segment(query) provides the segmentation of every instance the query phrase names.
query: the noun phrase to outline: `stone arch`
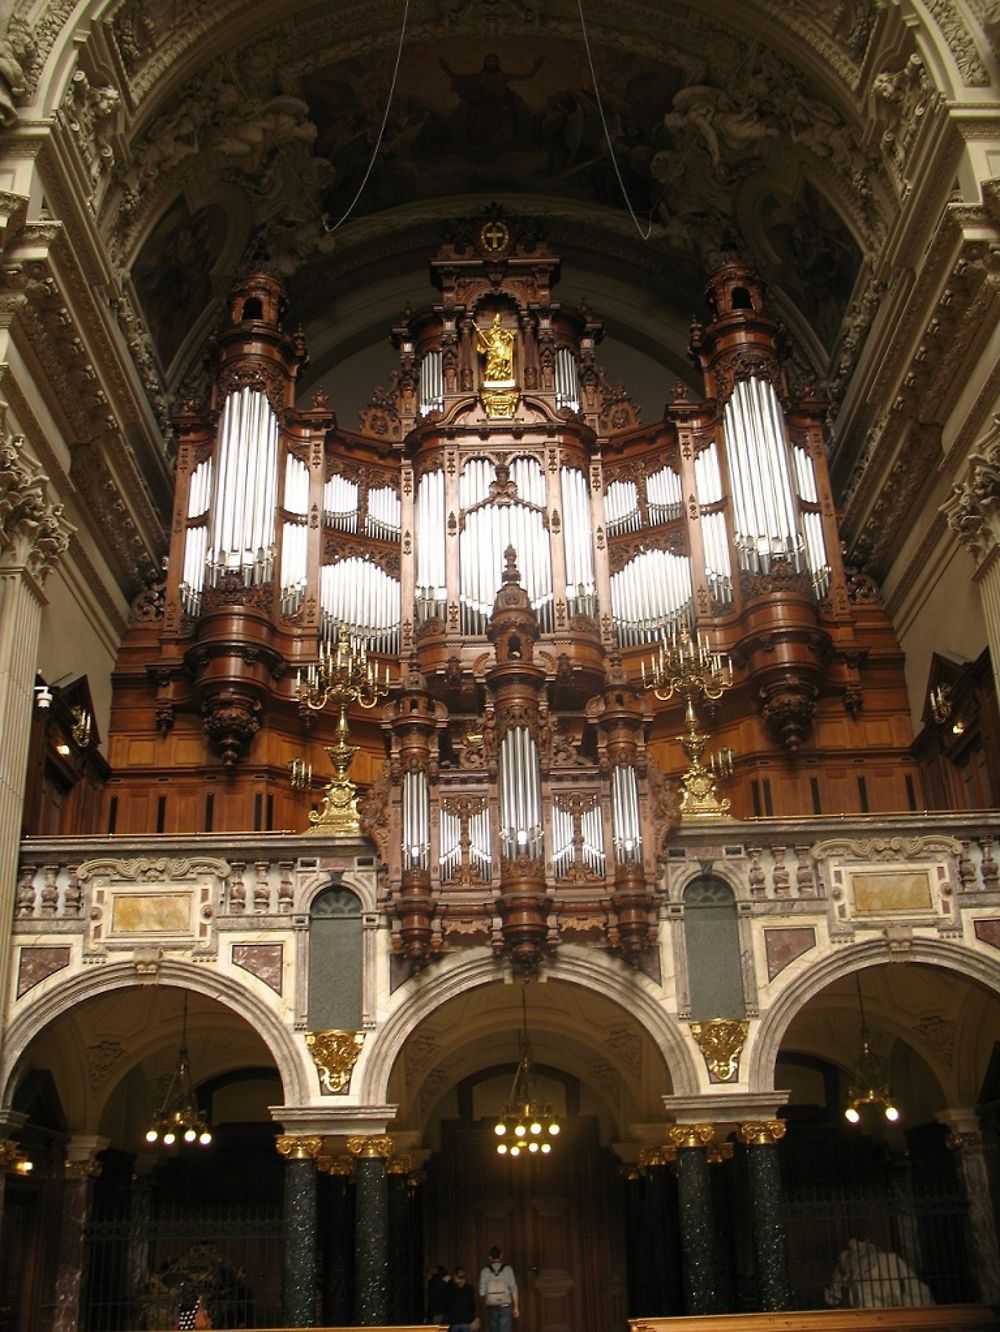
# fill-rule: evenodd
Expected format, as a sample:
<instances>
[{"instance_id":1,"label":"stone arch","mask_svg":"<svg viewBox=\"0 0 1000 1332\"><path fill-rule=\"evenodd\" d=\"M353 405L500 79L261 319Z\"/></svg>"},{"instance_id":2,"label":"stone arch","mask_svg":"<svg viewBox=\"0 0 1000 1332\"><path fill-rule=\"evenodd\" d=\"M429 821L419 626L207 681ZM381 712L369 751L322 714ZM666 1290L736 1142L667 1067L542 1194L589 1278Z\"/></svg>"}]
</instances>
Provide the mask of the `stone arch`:
<instances>
[{"instance_id":1,"label":"stone arch","mask_svg":"<svg viewBox=\"0 0 1000 1332\"><path fill-rule=\"evenodd\" d=\"M751 1087L758 1090L773 1089L775 1063L787 1029L796 1014L832 982L862 969L887 963L890 959L884 938L879 937L827 955L792 982L762 1017L760 1025L752 1035L748 1058L748 1074ZM988 989L1000 994L1000 963L962 945L939 939L914 939L908 952L908 960L955 972L965 979L978 981Z\"/></svg>"},{"instance_id":2,"label":"stone arch","mask_svg":"<svg viewBox=\"0 0 1000 1332\"><path fill-rule=\"evenodd\" d=\"M245 987L231 978L182 961L168 960L160 963L158 978L160 983L195 992L220 1003L252 1026L272 1056L281 1083L286 1104L301 1104L309 1098L310 1076L304 1062L304 1050L270 1008ZM125 963L87 971L53 989L21 1012L8 1026L0 1072L0 1105L8 1105L18 1064L32 1041L57 1019L88 999L100 997L113 990L132 988L139 983L133 966Z\"/></svg>"},{"instance_id":3,"label":"stone arch","mask_svg":"<svg viewBox=\"0 0 1000 1332\"><path fill-rule=\"evenodd\" d=\"M675 1019L666 1010L655 984L613 959L571 945L562 947L559 957L547 967L545 977L592 990L623 1009L641 1026L669 1071L675 1094L694 1095L699 1087L698 1073L690 1050ZM418 1026L444 1003L468 990L495 983L504 977L492 956L448 959L432 972L425 971L397 991L395 1008L359 1061L355 1084L362 1104L385 1105L392 1070Z\"/></svg>"}]
</instances>

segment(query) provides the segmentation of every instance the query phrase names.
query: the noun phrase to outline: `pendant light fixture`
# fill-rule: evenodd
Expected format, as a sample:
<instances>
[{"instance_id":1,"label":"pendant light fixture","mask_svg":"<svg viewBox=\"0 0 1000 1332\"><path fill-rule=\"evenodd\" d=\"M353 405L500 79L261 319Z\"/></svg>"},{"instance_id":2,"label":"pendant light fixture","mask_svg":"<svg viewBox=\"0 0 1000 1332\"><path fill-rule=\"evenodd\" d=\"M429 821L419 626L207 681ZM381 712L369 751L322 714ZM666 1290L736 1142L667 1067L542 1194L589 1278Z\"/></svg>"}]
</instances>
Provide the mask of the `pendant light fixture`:
<instances>
[{"instance_id":1,"label":"pendant light fixture","mask_svg":"<svg viewBox=\"0 0 1000 1332\"><path fill-rule=\"evenodd\" d=\"M885 1118L889 1123L896 1123L900 1117L900 1113L893 1100L889 1086L888 1077L881 1058L871 1050L860 982L860 972L856 976L856 984L861 1023L861 1047L857 1063L851 1077L848 1093L848 1103L844 1111L845 1119L853 1125L860 1123L862 1107L872 1105L880 1107Z\"/></svg>"},{"instance_id":2,"label":"pendant light fixture","mask_svg":"<svg viewBox=\"0 0 1000 1332\"><path fill-rule=\"evenodd\" d=\"M551 1153L553 1141L560 1133L560 1124L551 1104L542 1102L537 1098L534 1084L536 1077L527 1027L525 983L522 989L522 1028L519 1041L519 1059L509 1095L494 1126L494 1132L498 1140L496 1147L498 1155L515 1159L530 1156L543 1156Z\"/></svg>"},{"instance_id":3,"label":"pendant light fixture","mask_svg":"<svg viewBox=\"0 0 1000 1332\"><path fill-rule=\"evenodd\" d=\"M206 1147L212 1142L213 1136L209 1126L199 1109L191 1077L190 1064L186 1041L188 1000L185 992L182 1013L182 1035L175 1068L161 1103L145 1136L146 1142L152 1145L159 1143L169 1148L179 1141L189 1144L197 1143Z\"/></svg>"}]
</instances>

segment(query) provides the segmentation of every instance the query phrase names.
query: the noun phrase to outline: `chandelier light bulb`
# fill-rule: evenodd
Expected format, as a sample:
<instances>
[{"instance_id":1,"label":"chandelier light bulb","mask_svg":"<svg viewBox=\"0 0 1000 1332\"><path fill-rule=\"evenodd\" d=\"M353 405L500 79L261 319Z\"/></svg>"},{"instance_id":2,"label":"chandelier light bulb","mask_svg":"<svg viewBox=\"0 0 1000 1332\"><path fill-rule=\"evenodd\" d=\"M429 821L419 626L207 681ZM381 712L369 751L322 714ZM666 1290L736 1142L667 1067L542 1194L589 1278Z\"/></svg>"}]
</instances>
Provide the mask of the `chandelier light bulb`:
<instances>
[{"instance_id":1,"label":"chandelier light bulb","mask_svg":"<svg viewBox=\"0 0 1000 1332\"><path fill-rule=\"evenodd\" d=\"M549 1154L551 1151L551 1144L546 1141L541 1143L540 1149L543 1154Z\"/></svg>"},{"instance_id":2,"label":"chandelier light bulb","mask_svg":"<svg viewBox=\"0 0 1000 1332\"><path fill-rule=\"evenodd\" d=\"M526 1126L520 1122L514 1127L514 1134L519 1138L524 1137L526 1133Z\"/></svg>"},{"instance_id":3,"label":"chandelier light bulb","mask_svg":"<svg viewBox=\"0 0 1000 1332\"><path fill-rule=\"evenodd\" d=\"M498 1121L495 1125L494 1130L495 1134L499 1137L505 1136L506 1130L506 1126L502 1121Z\"/></svg>"},{"instance_id":4,"label":"chandelier light bulb","mask_svg":"<svg viewBox=\"0 0 1000 1332\"><path fill-rule=\"evenodd\" d=\"M502 1156L507 1154L508 1150L507 1144L505 1142L501 1142L497 1144L496 1150L498 1154Z\"/></svg>"},{"instance_id":5,"label":"chandelier light bulb","mask_svg":"<svg viewBox=\"0 0 1000 1332\"><path fill-rule=\"evenodd\" d=\"M547 1128L550 1135L555 1136L559 1134L560 1128L558 1122L552 1121Z\"/></svg>"},{"instance_id":6,"label":"chandelier light bulb","mask_svg":"<svg viewBox=\"0 0 1000 1332\"><path fill-rule=\"evenodd\" d=\"M852 1124L856 1124L860 1122L860 1114L858 1110L855 1106L849 1106L844 1110L845 1119Z\"/></svg>"},{"instance_id":7,"label":"chandelier light bulb","mask_svg":"<svg viewBox=\"0 0 1000 1332\"><path fill-rule=\"evenodd\" d=\"M159 1135L157 1129L151 1128L145 1133L145 1141L151 1144L157 1142Z\"/></svg>"},{"instance_id":8,"label":"chandelier light bulb","mask_svg":"<svg viewBox=\"0 0 1000 1332\"><path fill-rule=\"evenodd\" d=\"M162 1141L165 1146L172 1146L176 1140L176 1136L173 1130L168 1130L163 1135Z\"/></svg>"},{"instance_id":9,"label":"chandelier light bulb","mask_svg":"<svg viewBox=\"0 0 1000 1332\"><path fill-rule=\"evenodd\" d=\"M887 1121L894 1123L898 1121L900 1117L900 1113L897 1107L890 1103L885 1107L884 1114Z\"/></svg>"},{"instance_id":10,"label":"chandelier light bulb","mask_svg":"<svg viewBox=\"0 0 1000 1332\"><path fill-rule=\"evenodd\" d=\"M183 1134L184 1141L188 1143L196 1142L197 1134L193 1127L188 1127Z\"/></svg>"},{"instance_id":11,"label":"chandelier light bulb","mask_svg":"<svg viewBox=\"0 0 1000 1332\"><path fill-rule=\"evenodd\" d=\"M534 1120L530 1126L530 1131L532 1135L539 1135L542 1131L542 1125L538 1120Z\"/></svg>"},{"instance_id":12,"label":"chandelier light bulb","mask_svg":"<svg viewBox=\"0 0 1000 1332\"><path fill-rule=\"evenodd\" d=\"M201 1146L205 1146L210 1145L212 1141L212 1133L206 1129L199 1136L198 1140Z\"/></svg>"},{"instance_id":13,"label":"chandelier light bulb","mask_svg":"<svg viewBox=\"0 0 1000 1332\"><path fill-rule=\"evenodd\" d=\"M520 1146L515 1144L510 1150L510 1155L515 1157L520 1155L521 1151Z\"/></svg>"},{"instance_id":14,"label":"chandelier light bulb","mask_svg":"<svg viewBox=\"0 0 1000 1332\"><path fill-rule=\"evenodd\" d=\"M528 1144L528 1148L529 1152L534 1153L538 1152L538 1144L534 1141L530 1141Z\"/></svg>"}]
</instances>

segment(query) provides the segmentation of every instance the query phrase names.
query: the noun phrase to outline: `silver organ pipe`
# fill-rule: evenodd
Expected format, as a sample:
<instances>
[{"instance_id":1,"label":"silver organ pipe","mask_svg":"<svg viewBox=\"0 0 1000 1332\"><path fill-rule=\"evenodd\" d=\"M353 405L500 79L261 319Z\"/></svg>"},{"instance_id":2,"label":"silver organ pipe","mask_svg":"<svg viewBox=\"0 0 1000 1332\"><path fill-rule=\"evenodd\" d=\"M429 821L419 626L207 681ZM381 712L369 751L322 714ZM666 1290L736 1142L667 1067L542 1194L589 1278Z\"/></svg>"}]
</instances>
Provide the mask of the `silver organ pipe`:
<instances>
[{"instance_id":1,"label":"silver organ pipe","mask_svg":"<svg viewBox=\"0 0 1000 1332\"><path fill-rule=\"evenodd\" d=\"M622 533L640 530L642 524L636 484L631 481L613 481L608 485L605 496L605 506L608 534L612 536Z\"/></svg>"},{"instance_id":2,"label":"silver organ pipe","mask_svg":"<svg viewBox=\"0 0 1000 1332\"><path fill-rule=\"evenodd\" d=\"M326 526L353 533L357 531L358 520L359 488L356 483L336 473L325 484L323 494L324 522Z\"/></svg>"},{"instance_id":3,"label":"silver organ pipe","mask_svg":"<svg viewBox=\"0 0 1000 1332\"><path fill-rule=\"evenodd\" d=\"M400 610L400 583L374 564L353 556L321 568L320 600L324 635L331 636L338 625L344 626L356 637L362 639L371 651L392 654L398 653Z\"/></svg>"},{"instance_id":4,"label":"silver organ pipe","mask_svg":"<svg viewBox=\"0 0 1000 1332\"><path fill-rule=\"evenodd\" d=\"M282 614L289 614L298 609L304 597L307 577L307 544L308 530L306 522L309 505L309 470L306 464L292 454L287 454L286 459L283 508L289 513L296 515L299 520L286 519L283 524L280 578L280 606Z\"/></svg>"},{"instance_id":5,"label":"silver organ pipe","mask_svg":"<svg viewBox=\"0 0 1000 1332\"><path fill-rule=\"evenodd\" d=\"M517 485L518 501L503 503L485 504L496 476L493 464L485 459L468 459L460 478L460 501L465 519L460 538L460 596L463 632L472 635L484 634L502 577L506 547L515 548L521 581L537 614L542 632L551 632L554 626L551 551L544 519L546 492L544 473L536 458L518 457L510 465L510 478Z\"/></svg>"},{"instance_id":6,"label":"silver organ pipe","mask_svg":"<svg viewBox=\"0 0 1000 1332\"><path fill-rule=\"evenodd\" d=\"M488 884L492 879L492 845L489 803L484 801L484 807L478 812L469 816L467 832L469 840L469 865L477 881ZM439 819L439 849L440 880L442 884L454 881L462 864L462 820L446 808L442 806Z\"/></svg>"},{"instance_id":7,"label":"silver organ pipe","mask_svg":"<svg viewBox=\"0 0 1000 1332\"><path fill-rule=\"evenodd\" d=\"M189 486L187 515L188 523L185 539L184 560L182 579L179 589L184 613L195 618L200 611L202 587L205 575L208 537L207 521L212 485L212 458L205 458L193 471Z\"/></svg>"},{"instance_id":8,"label":"silver organ pipe","mask_svg":"<svg viewBox=\"0 0 1000 1332\"><path fill-rule=\"evenodd\" d=\"M537 859L542 853L541 785L538 754L534 739L526 727L511 727L505 734L500 746L498 778L502 852L511 859L520 854Z\"/></svg>"},{"instance_id":9,"label":"silver organ pipe","mask_svg":"<svg viewBox=\"0 0 1000 1332\"><path fill-rule=\"evenodd\" d=\"M742 567L751 572L767 571L773 558L787 559L797 571L802 567L803 541L798 529L783 419L775 390L769 381L754 377L737 382L724 410L725 434L732 481L735 537Z\"/></svg>"},{"instance_id":10,"label":"silver organ pipe","mask_svg":"<svg viewBox=\"0 0 1000 1332\"><path fill-rule=\"evenodd\" d=\"M624 648L658 639L664 629L676 628L681 622L690 623L692 614L692 585L690 559L666 551L653 550L640 553L611 578L612 613L618 644Z\"/></svg>"},{"instance_id":11,"label":"silver organ pipe","mask_svg":"<svg viewBox=\"0 0 1000 1332\"><path fill-rule=\"evenodd\" d=\"M421 771L408 771L403 773L402 802L402 863L404 869L429 869L430 851L430 796L427 774Z\"/></svg>"},{"instance_id":12,"label":"silver organ pipe","mask_svg":"<svg viewBox=\"0 0 1000 1332\"><path fill-rule=\"evenodd\" d=\"M577 360L573 350L567 347L558 347L555 353L555 392L557 409L565 408L578 413L580 406L579 380Z\"/></svg>"},{"instance_id":13,"label":"silver organ pipe","mask_svg":"<svg viewBox=\"0 0 1000 1332\"><path fill-rule=\"evenodd\" d=\"M651 525L676 520L683 514L683 500L681 479L678 473L668 466L646 477L646 487L648 518Z\"/></svg>"},{"instance_id":14,"label":"silver organ pipe","mask_svg":"<svg viewBox=\"0 0 1000 1332\"><path fill-rule=\"evenodd\" d=\"M807 563L811 573L814 593L818 599L822 599L829 589L831 573L826 547L821 514L818 510L819 503L813 461L807 450L800 445L793 445L792 456L795 473L797 495L802 502L818 507L814 509L802 509L801 513L805 539Z\"/></svg>"},{"instance_id":15,"label":"silver organ pipe","mask_svg":"<svg viewBox=\"0 0 1000 1332\"><path fill-rule=\"evenodd\" d=\"M424 415L444 409L444 385L442 352L432 350L425 354L420 364L419 383L419 414Z\"/></svg>"},{"instance_id":16,"label":"silver organ pipe","mask_svg":"<svg viewBox=\"0 0 1000 1332\"><path fill-rule=\"evenodd\" d=\"M592 528L587 478L580 469L563 466L561 470L561 491L563 519L564 558L567 584L566 597L571 614L580 613L596 618L598 612L592 538Z\"/></svg>"},{"instance_id":17,"label":"silver organ pipe","mask_svg":"<svg viewBox=\"0 0 1000 1332\"><path fill-rule=\"evenodd\" d=\"M715 601L723 605L732 603L733 591L731 561L725 514L722 509L706 513L706 508L719 504L724 498L717 447L714 441L695 456L695 474L697 497L701 512L700 517L706 576Z\"/></svg>"},{"instance_id":18,"label":"silver organ pipe","mask_svg":"<svg viewBox=\"0 0 1000 1332\"><path fill-rule=\"evenodd\" d=\"M445 551L445 474L439 469L422 474L417 485L417 563L415 595L416 601L415 615L417 622L421 623L435 616L444 618L447 598Z\"/></svg>"},{"instance_id":19,"label":"silver organ pipe","mask_svg":"<svg viewBox=\"0 0 1000 1332\"><path fill-rule=\"evenodd\" d=\"M391 487L377 487L369 490L366 523L366 534L374 538L390 541L399 538L401 525L401 508L399 496Z\"/></svg>"},{"instance_id":20,"label":"silver organ pipe","mask_svg":"<svg viewBox=\"0 0 1000 1332\"><path fill-rule=\"evenodd\" d=\"M247 387L227 395L223 408L218 432L218 452L208 517L208 541L206 555L206 585L216 586L224 572L238 572L247 585L265 583L271 576L274 554L278 453L278 422L264 393Z\"/></svg>"},{"instance_id":21,"label":"silver organ pipe","mask_svg":"<svg viewBox=\"0 0 1000 1332\"><path fill-rule=\"evenodd\" d=\"M616 764L612 769L612 821L614 841L614 855L617 862L641 861L641 829L637 781L635 770L630 764Z\"/></svg>"},{"instance_id":22,"label":"silver organ pipe","mask_svg":"<svg viewBox=\"0 0 1000 1332\"><path fill-rule=\"evenodd\" d=\"M599 801L595 801L593 807L582 812L580 819L581 844L578 859L574 842L574 822L573 815L561 807L557 796L551 808L552 830L552 859L555 878L561 880L572 876L575 864L581 863L599 878L603 878L606 872L603 819Z\"/></svg>"}]
</instances>

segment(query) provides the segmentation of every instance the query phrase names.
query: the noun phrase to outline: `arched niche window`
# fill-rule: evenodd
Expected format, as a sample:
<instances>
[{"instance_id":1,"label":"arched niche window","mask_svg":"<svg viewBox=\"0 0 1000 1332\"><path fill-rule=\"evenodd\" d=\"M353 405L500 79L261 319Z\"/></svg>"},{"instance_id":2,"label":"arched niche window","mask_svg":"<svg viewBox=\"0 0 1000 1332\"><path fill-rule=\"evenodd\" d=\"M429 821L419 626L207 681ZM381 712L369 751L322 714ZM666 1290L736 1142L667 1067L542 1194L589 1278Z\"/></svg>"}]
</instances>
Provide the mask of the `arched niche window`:
<instances>
[{"instance_id":1,"label":"arched niche window","mask_svg":"<svg viewBox=\"0 0 1000 1332\"><path fill-rule=\"evenodd\" d=\"M691 1017L697 1021L718 1017L743 1018L745 1010L736 906L733 892L720 878L705 876L692 882L684 892L685 940Z\"/></svg>"},{"instance_id":2,"label":"arched niche window","mask_svg":"<svg viewBox=\"0 0 1000 1332\"><path fill-rule=\"evenodd\" d=\"M310 913L308 1027L314 1031L336 1029L358 1031L362 1026L362 978L363 958L361 902L353 892L339 885L332 885L319 893L313 901Z\"/></svg>"}]
</instances>

